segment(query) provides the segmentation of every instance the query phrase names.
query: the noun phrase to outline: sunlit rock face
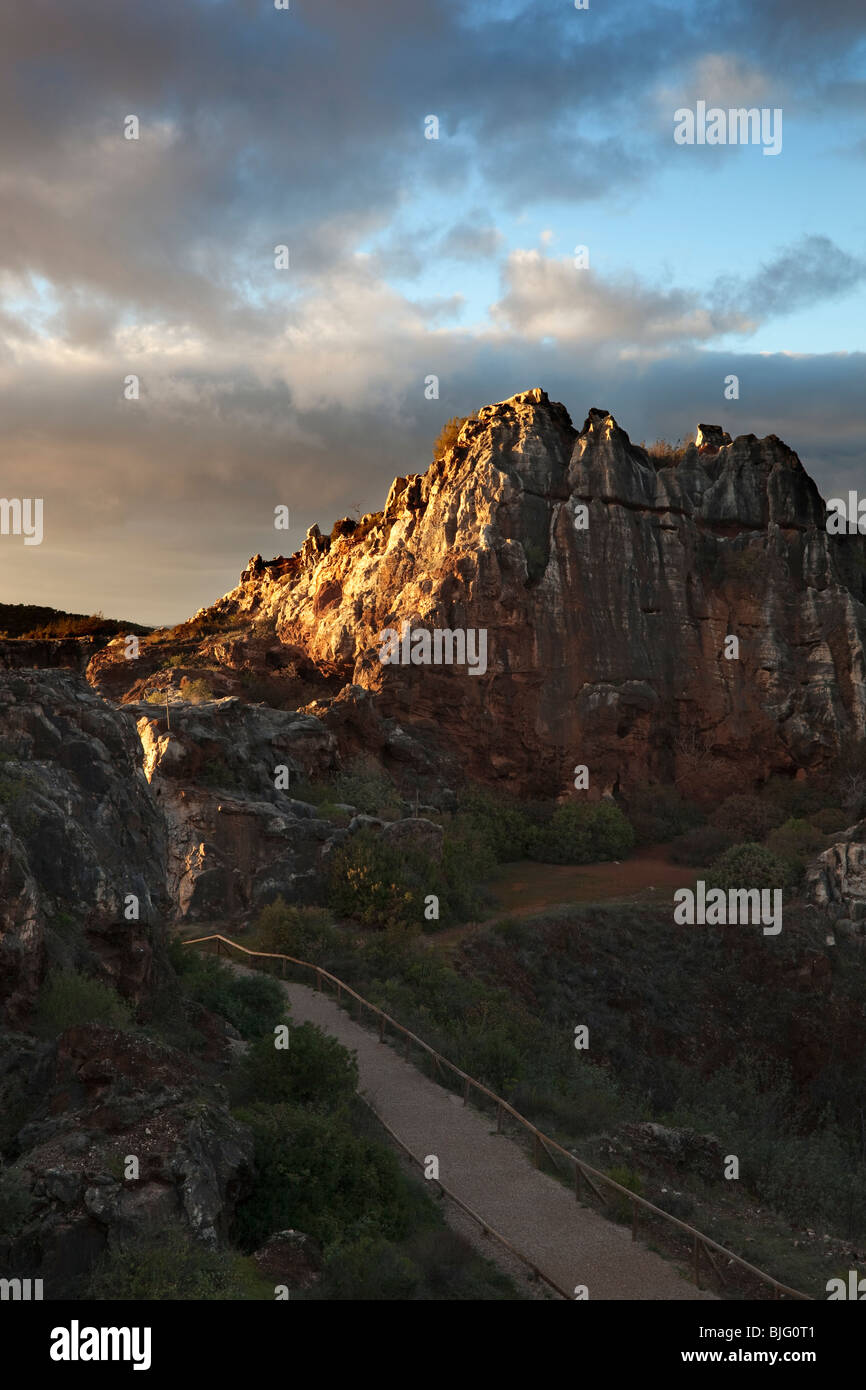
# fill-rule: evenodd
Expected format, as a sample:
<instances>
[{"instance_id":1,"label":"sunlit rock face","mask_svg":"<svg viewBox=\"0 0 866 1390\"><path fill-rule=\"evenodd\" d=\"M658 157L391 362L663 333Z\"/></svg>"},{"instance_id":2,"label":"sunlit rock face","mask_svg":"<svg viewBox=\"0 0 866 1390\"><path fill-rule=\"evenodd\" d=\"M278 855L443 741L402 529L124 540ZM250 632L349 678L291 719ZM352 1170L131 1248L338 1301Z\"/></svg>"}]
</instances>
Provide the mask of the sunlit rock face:
<instances>
[{"instance_id":1,"label":"sunlit rock face","mask_svg":"<svg viewBox=\"0 0 866 1390\"><path fill-rule=\"evenodd\" d=\"M268 663L304 660L321 684L322 698L308 708L327 723L366 691L379 718L425 742L467 774L523 792L559 792L571 786L575 764L589 766L591 790L676 778L688 793L710 797L781 772L818 768L864 728L865 546L861 536L828 536L823 501L796 456L777 436L731 438L719 426L700 424L694 445L659 459L633 443L606 409L592 408L579 432L563 407L536 388L480 410L427 473L395 479L382 512L337 523L329 536L313 527L296 555L269 561L254 556L236 588L200 616L209 623L273 633ZM486 669L455 665L382 663L383 631L414 629L486 632ZM93 660L89 677L103 689L124 679L113 647ZM202 645L220 670L219 642Z\"/></svg>"}]
</instances>

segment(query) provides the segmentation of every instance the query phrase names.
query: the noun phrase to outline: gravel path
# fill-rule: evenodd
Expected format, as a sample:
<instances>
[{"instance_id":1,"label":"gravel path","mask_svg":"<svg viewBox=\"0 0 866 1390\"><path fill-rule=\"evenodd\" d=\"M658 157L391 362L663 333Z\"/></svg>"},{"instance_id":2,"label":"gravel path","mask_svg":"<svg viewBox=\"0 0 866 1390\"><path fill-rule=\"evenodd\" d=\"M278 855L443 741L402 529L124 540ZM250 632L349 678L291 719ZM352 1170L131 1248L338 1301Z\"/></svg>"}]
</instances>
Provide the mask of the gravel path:
<instances>
[{"instance_id":1,"label":"gravel path","mask_svg":"<svg viewBox=\"0 0 866 1390\"><path fill-rule=\"evenodd\" d=\"M358 1024L330 998L302 985L283 981L294 1022L313 1022L356 1052L361 1091L379 1115L417 1157L437 1156L441 1182L566 1291L585 1284L590 1300L713 1300L716 1295L699 1290L670 1263L631 1238L631 1231L578 1204L569 1189L535 1167L518 1142L497 1133L490 1118L436 1084L373 1033Z\"/></svg>"}]
</instances>

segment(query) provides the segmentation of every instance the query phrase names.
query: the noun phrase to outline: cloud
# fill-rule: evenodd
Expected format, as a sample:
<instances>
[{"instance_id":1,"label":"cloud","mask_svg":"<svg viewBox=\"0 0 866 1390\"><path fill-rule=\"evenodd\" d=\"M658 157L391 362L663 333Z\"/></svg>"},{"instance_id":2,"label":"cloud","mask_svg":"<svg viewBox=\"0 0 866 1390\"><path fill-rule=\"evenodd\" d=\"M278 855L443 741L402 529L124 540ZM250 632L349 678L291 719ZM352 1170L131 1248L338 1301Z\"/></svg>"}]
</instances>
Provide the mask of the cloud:
<instances>
[{"instance_id":1,"label":"cloud","mask_svg":"<svg viewBox=\"0 0 866 1390\"><path fill-rule=\"evenodd\" d=\"M491 309L491 320L503 329L537 340L548 338L561 342L625 349L634 347L665 348L684 342L702 342L726 332L751 332L757 324L735 308L715 312L702 302L699 293L682 289L660 289L645 285L636 275L604 278L590 268L578 269L570 258L550 258L535 250L520 250L509 255L503 276L505 294Z\"/></svg>"},{"instance_id":2,"label":"cloud","mask_svg":"<svg viewBox=\"0 0 866 1390\"><path fill-rule=\"evenodd\" d=\"M0 543L4 597L173 622L232 585L249 554L296 546L313 520L324 526L356 504L378 508L394 475L427 467L431 443L446 418L540 384L581 417L590 404L607 404L636 435L679 434L722 411L726 428L774 430L813 451L819 467L844 473L863 444L862 358L789 359L712 352L719 334L748 333L767 318L853 290L861 281L861 261L820 235L768 256L759 270L699 287L656 283L642 267L642 226L634 225L635 271L616 277L525 248L506 255L504 236L519 214L534 228L554 220L568 246L569 208L627 216L634 191L650 187L681 238L696 238L713 206L691 204L663 181L682 155L661 125L659 90L736 93L737 104L771 103L775 71L843 144L835 113L855 109L863 88L854 61L861 0L645 3L628 12L521 0L318 0L278 13L267 0L152 0L141 6L98 0L7 0L0 13L0 435L5 494L45 497L46 541L25 553ZM502 289L488 321L464 323L488 267L501 259ZM726 372L741 373L742 403L722 405ZM288 538L272 530L273 506L289 505L293 528ZM141 401L123 400L123 377L140 375ZM274 269L274 245L290 246L291 271ZM424 140L424 116L440 116L440 141ZM140 140L123 140L126 115L139 115ZM424 398L429 374L440 378L439 400ZM396 280L419 283L414 299L394 288ZM753 203L724 213L752 217Z\"/></svg>"},{"instance_id":3,"label":"cloud","mask_svg":"<svg viewBox=\"0 0 866 1390\"><path fill-rule=\"evenodd\" d=\"M805 237L761 266L755 275L748 278L726 277L717 281L708 297L719 315L729 314L736 307L760 320L787 314L845 294L857 288L866 278L866 260L848 254L822 234Z\"/></svg>"},{"instance_id":4,"label":"cloud","mask_svg":"<svg viewBox=\"0 0 866 1390\"><path fill-rule=\"evenodd\" d=\"M440 257L461 261L490 260L494 259L504 240L503 234L492 225L481 225L476 221L462 220L451 227L438 243L436 252Z\"/></svg>"}]
</instances>

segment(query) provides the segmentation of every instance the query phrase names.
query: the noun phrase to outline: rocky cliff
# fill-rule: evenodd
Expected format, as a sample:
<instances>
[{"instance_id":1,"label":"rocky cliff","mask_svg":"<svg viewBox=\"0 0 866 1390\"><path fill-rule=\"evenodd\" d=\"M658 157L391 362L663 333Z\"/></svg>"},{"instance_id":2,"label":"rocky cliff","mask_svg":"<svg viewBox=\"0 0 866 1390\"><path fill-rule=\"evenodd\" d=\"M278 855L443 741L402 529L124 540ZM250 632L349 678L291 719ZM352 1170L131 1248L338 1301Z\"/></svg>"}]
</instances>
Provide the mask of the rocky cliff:
<instances>
[{"instance_id":1,"label":"rocky cliff","mask_svg":"<svg viewBox=\"0 0 866 1390\"><path fill-rule=\"evenodd\" d=\"M396 478L382 513L339 521L327 537L312 527L300 552L270 561L254 556L236 588L194 620L197 665L210 665L220 694L236 690L237 672L256 672L248 641L257 633L267 674L290 673L297 702L347 730L358 725L346 712L364 690L372 695L376 718L422 739L477 779L505 781L513 792L559 793L571 788L575 764L588 765L591 795L652 780L677 781L689 795L711 797L779 773L818 769L862 731L866 712L863 645L866 632L866 542L859 536L828 536L822 499L796 455L778 437L730 436L707 424L685 450L656 457L634 444L606 410L593 409L578 432L563 407L536 388L482 409L425 474ZM463 665L382 663L383 631L409 629L486 633L486 661ZM173 641L157 633L134 672L118 640L91 661L88 676L99 689L133 700L178 678L163 666Z\"/></svg>"},{"instance_id":2,"label":"rocky cliff","mask_svg":"<svg viewBox=\"0 0 866 1390\"><path fill-rule=\"evenodd\" d=\"M153 955L153 936L166 909L166 837L163 819L143 773L141 745L131 720L96 695L81 677L67 671L26 670L0 673L0 1016L7 1024L25 1016L47 964L46 952L58 963L67 963L62 923L72 907L105 975L137 1005L148 987Z\"/></svg>"}]
</instances>

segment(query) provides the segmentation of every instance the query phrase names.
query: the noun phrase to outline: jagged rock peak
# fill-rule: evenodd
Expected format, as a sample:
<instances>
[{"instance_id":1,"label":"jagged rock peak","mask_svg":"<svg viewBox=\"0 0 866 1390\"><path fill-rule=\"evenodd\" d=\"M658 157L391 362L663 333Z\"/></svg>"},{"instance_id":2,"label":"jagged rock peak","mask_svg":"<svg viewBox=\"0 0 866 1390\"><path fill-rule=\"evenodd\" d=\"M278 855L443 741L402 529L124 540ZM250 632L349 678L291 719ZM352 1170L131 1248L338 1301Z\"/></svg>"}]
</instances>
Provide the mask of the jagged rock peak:
<instances>
[{"instance_id":1,"label":"jagged rock peak","mask_svg":"<svg viewBox=\"0 0 866 1390\"><path fill-rule=\"evenodd\" d=\"M699 423L696 431L695 445L698 450L704 452L716 452L722 447L732 443L731 436L718 425Z\"/></svg>"}]
</instances>

